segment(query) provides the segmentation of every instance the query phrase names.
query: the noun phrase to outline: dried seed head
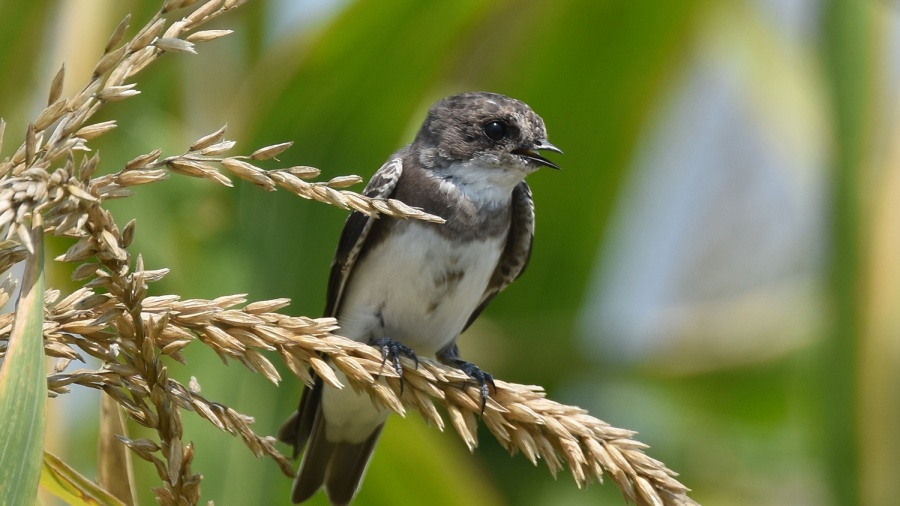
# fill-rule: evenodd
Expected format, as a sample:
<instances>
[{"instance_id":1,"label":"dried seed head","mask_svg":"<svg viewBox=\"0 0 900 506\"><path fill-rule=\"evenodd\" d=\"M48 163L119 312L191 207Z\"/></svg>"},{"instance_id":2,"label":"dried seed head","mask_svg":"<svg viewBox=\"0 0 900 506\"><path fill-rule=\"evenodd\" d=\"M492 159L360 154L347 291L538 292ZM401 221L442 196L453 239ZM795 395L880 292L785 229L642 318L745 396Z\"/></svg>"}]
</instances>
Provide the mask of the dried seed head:
<instances>
[{"instance_id":1,"label":"dried seed head","mask_svg":"<svg viewBox=\"0 0 900 506\"><path fill-rule=\"evenodd\" d=\"M131 15L129 12L123 19L112 33L104 49L104 53L109 53L114 47L120 43L130 23Z\"/></svg>"},{"instance_id":2,"label":"dried seed head","mask_svg":"<svg viewBox=\"0 0 900 506\"><path fill-rule=\"evenodd\" d=\"M339 176L331 179L327 183L329 187L334 188L344 188L361 183L363 178L355 175L350 175L348 176Z\"/></svg>"},{"instance_id":3,"label":"dried seed head","mask_svg":"<svg viewBox=\"0 0 900 506\"><path fill-rule=\"evenodd\" d=\"M186 52L196 54L196 51L193 44L183 39L171 37L164 37L156 40L154 44L156 47L164 51L175 52Z\"/></svg>"},{"instance_id":4,"label":"dried seed head","mask_svg":"<svg viewBox=\"0 0 900 506\"><path fill-rule=\"evenodd\" d=\"M69 194L81 200L93 203L99 203L99 199L90 193L86 191L76 184L69 184L65 186Z\"/></svg>"},{"instance_id":5,"label":"dried seed head","mask_svg":"<svg viewBox=\"0 0 900 506\"><path fill-rule=\"evenodd\" d=\"M223 4L223 0L211 0L200 7L185 18L184 20L187 27L193 27L203 22L208 18L221 9Z\"/></svg>"},{"instance_id":6,"label":"dried seed head","mask_svg":"<svg viewBox=\"0 0 900 506\"><path fill-rule=\"evenodd\" d=\"M314 178L319 176L321 172L320 170L314 167L304 166L294 166L289 168L278 170L285 172L302 179L307 179Z\"/></svg>"},{"instance_id":7,"label":"dried seed head","mask_svg":"<svg viewBox=\"0 0 900 506\"><path fill-rule=\"evenodd\" d=\"M99 237L102 252L107 254L116 260L121 261L127 260L128 256L126 251L119 245L117 237L110 231L106 229L101 231Z\"/></svg>"},{"instance_id":8,"label":"dried seed head","mask_svg":"<svg viewBox=\"0 0 900 506\"><path fill-rule=\"evenodd\" d=\"M310 365L323 380L330 385L337 388L343 388L343 384L338 379L331 367L321 359L317 357L310 357Z\"/></svg>"},{"instance_id":9,"label":"dried seed head","mask_svg":"<svg viewBox=\"0 0 900 506\"><path fill-rule=\"evenodd\" d=\"M94 275L98 268L99 268L100 264L96 263L85 263L80 265L73 271L72 278L73 280L78 281L86 279Z\"/></svg>"},{"instance_id":10,"label":"dried seed head","mask_svg":"<svg viewBox=\"0 0 900 506\"><path fill-rule=\"evenodd\" d=\"M139 90L133 89L135 85L134 83L130 84L117 86L110 86L97 93L97 98L104 101L119 101L141 93Z\"/></svg>"},{"instance_id":11,"label":"dried seed head","mask_svg":"<svg viewBox=\"0 0 900 506\"><path fill-rule=\"evenodd\" d=\"M161 155L161 150L155 148L152 152L136 157L128 162L125 167L125 170L132 170L138 168L147 166L151 164L157 160Z\"/></svg>"},{"instance_id":12,"label":"dried seed head","mask_svg":"<svg viewBox=\"0 0 900 506\"><path fill-rule=\"evenodd\" d=\"M192 43L199 43L211 41L228 35L234 32L231 30L206 30L196 32L186 37L185 40Z\"/></svg>"},{"instance_id":13,"label":"dried seed head","mask_svg":"<svg viewBox=\"0 0 900 506\"><path fill-rule=\"evenodd\" d=\"M125 75L126 78L133 76L141 71L155 59L160 51L154 46L147 46L132 55L130 68Z\"/></svg>"},{"instance_id":14,"label":"dried seed head","mask_svg":"<svg viewBox=\"0 0 900 506\"><path fill-rule=\"evenodd\" d=\"M185 4L187 0L166 0L163 5L161 9L161 13L165 14L166 13L182 8Z\"/></svg>"},{"instance_id":15,"label":"dried seed head","mask_svg":"<svg viewBox=\"0 0 900 506\"><path fill-rule=\"evenodd\" d=\"M146 282L149 283L155 282L160 280L171 271L167 268L162 268L164 269L146 270L142 271Z\"/></svg>"},{"instance_id":16,"label":"dried seed head","mask_svg":"<svg viewBox=\"0 0 900 506\"><path fill-rule=\"evenodd\" d=\"M201 177L228 187L234 186L230 179L217 170L211 165L184 158L180 158L171 161L166 165L174 172L194 177Z\"/></svg>"},{"instance_id":17,"label":"dried seed head","mask_svg":"<svg viewBox=\"0 0 900 506\"><path fill-rule=\"evenodd\" d=\"M64 82L65 72L65 64L63 64L60 69L55 75L51 82L48 100L48 105L55 103L61 97Z\"/></svg>"},{"instance_id":18,"label":"dried seed head","mask_svg":"<svg viewBox=\"0 0 900 506\"><path fill-rule=\"evenodd\" d=\"M167 162L166 166L174 172L193 177L205 178L208 171L216 171L212 166L199 162L183 158L177 158Z\"/></svg>"},{"instance_id":19,"label":"dried seed head","mask_svg":"<svg viewBox=\"0 0 900 506\"><path fill-rule=\"evenodd\" d=\"M193 143L190 147L190 151L200 151L212 145L220 142L223 140L227 125L227 123L215 131L202 137Z\"/></svg>"},{"instance_id":20,"label":"dried seed head","mask_svg":"<svg viewBox=\"0 0 900 506\"><path fill-rule=\"evenodd\" d=\"M82 261L94 256L96 250L93 241L90 237L84 237L78 241L67 250L66 253L55 258L55 260L65 262L71 262Z\"/></svg>"},{"instance_id":21,"label":"dried seed head","mask_svg":"<svg viewBox=\"0 0 900 506\"><path fill-rule=\"evenodd\" d=\"M85 126L75 132L75 136L79 137L86 140L90 140L100 136L109 131L117 127L117 123L114 119Z\"/></svg>"},{"instance_id":22,"label":"dried seed head","mask_svg":"<svg viewBox=\"0 0 900 506\"><path fill-rule=\"evenodd\" d=\"M234 147L236 141L223 141L204 148L200 151L201 155L208 156L216 156L228 151Z\"/></svg>"},{"instance_id":23,"label":"dried seed head","mask_svg":"<svg viewBox=\"0 0 900 506\"><path fill-rule=\"evenodd\" d=\"M183 19L181 19L170 24L170 25L161 36L160 38L180 38L180 35L185 32L186 26L186 21Z\"/></svg>"},{"instance_id":24,"label":"dried seed head","mask_svg":"<svg viewBox=\"0 0 900 506\"><path fill-rule=\"evenodd\" d=\"M349 201L341 192L329 187L323 186L318 186L314 189L318 190L321 189L324 194L324 200L345 209L349 209Z\"/></svg>"},{"instance_id":25,"label":"dried seed head","mask_svg":"<svg viewBox=\"0 0 900 506\"><path fill-rule=\"evenodd\" d=\"M83 158L78 170L78 175L79 179L83 181L87 181L94 173L99 164L99 155L95 153L93 156Z\"/></svg>"},{"instance_id":26,"label":"dried seed head","mask_svg":"<svg viewBox=\"0 0 900 506\"><path fill-rule=\"evenodd\" d=\"M137 52L146 48L161 32L165 26L166 20L162 18L158 19L152 24L143 28L134 38L131 43L130 46L132 52Z\"/></svg>"},{"instance_id":27,"label":"dried seed head","mask_svg":"<svg viewBox=\"0 0 900 506\"><path fill-rule=\"evenodd\" d=\"M258 352L250 348L248 348L240 357L241 361L250 369L259 373L271 382L276 385L280 382L281 378L274 366L264 357Z\"/></svg>"},{"instance_id":28,"label":"dried seed head","mask_svg":"<svg viewBox=\"0 0 900 506\"><path fill-rule=\"evenodd\" d=\"M122 234L122 246L126 248L130 246L133 241L135 232L136 224L136 220L132 218L126 225L123 229Z\"/></svg>"},{"instance_id":29,"label":"dried seed head","mask_svg":"<svg viewBox=\"0 0 900 506\"><path fill-rule=\"evenodd\" d=\"M132 75L133 63L136 59L136 55L132 54L128 56L116 66L112 70L107 78L106 85L109 86L121 85L128 77Z\"/></svg>"},{"instance_id":30,"label":"dried seed head","mask_svg":"<svg viewBox=\"0 0 900 506\"><path fill-rule=\"evenodd\" d=\"M37 142L35 128L34 124L32 123L28 125L26 133L25 152L25 161L26 165L32 165L37 148Z\"/></svg>"},{"instance_id":31,"label":"dried seed head","mask_svg":"<svg viewBox=\"0 0 900 506\"><path fill-rule=\"evenodd\" d=\"M289 305L291 300L288 298L279 298L270 300L258 301L247 305L244 309L247 313L258 314L272 312L276 311Z\"/></svg>"},{"instance_id":32,"label":"dried seed head","mask_svg":"<svg viewBox=\"0 0 900 506\"><path fill-rule=\"evenodd\" d=\"M46 129L54 122L61 118L67 106L67 100L63 99L59 99L47 107L39 114L34 123L35 128L38 132Z\"/></svg>"},{"instance_id":33,"label":"dried seed head","mask_svg":"<svg viewBox=\"0 0 900 506\"><path fill-rule=\"evenodd\" d=\"M251 159L256 160L267 160L275 157L292 146L293 142L286 142L264 147L253 152L250 156Z\"/></svg>"},{"instance_id":34,"label":"dried seed head","mask_svg":"<svg viewBox=\"0 0 900 506\"><path fill-rule=\"evenodd\" d=\"M87 310L95 308L102 305L111 299L108 294L92 294L78 300L74 305L75 310Z\"/></svg>"},{"instance_id":35,"label":"dried seed head","mask_svg":"<svg viewBox=\"0 0 900 506\"><path fill-rule=\"evenodd\" d=\"M105 54L96 65L93 72L93 77L98 77L103 75L122 61L126 52L127 48L125 45L113 51Z\"/></svg>"},{"instance_id":36,"label":"dried seed head","mask_svg":"<svg viewBox=\"0 0 900 506\"><path fill-rule=\"evenodd\" d=\"M169 175L168 172L162 169L138 169L119 173L115 175L115 183L123 187L135 186L145 184L161 181L167 179Z\"/></svg>"},{"instance_id":37,"label":"dried seed head","mask_svg":"<svg viewBox=\"0 0 900 506\"><path fill-rule=\"evenodd\" d=\"M227 158L221 161L222 165L228 170L240 178L263 188L269 191L275 190L276 186L274 182L271 178L267 176L265 171L246 162L233 158Z\"/></svg>"}]
</instances>

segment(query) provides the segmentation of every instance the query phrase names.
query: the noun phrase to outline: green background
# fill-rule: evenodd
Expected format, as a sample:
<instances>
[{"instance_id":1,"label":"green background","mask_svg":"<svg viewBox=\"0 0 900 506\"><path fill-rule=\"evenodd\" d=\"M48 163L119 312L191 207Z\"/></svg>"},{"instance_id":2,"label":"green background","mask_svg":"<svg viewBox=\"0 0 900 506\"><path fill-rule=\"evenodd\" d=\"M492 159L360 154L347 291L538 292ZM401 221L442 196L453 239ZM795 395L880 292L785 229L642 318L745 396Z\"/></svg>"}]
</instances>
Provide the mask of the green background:
<instances>
[{"instance_id":1,"label":"green background","mask_svg":"<svg viewBox=\"0 0 900 506\"><path fill-rule=\"evenodd\" d=\"M810 1L804 38L779 35L777 19L760 3L735 1L350 1L325 8L326 16L286 18L275 2L255 0L213 23L236 34L198 47L199 55L168 54L137 77L140 96L104 107L98 119L117 119L120 128L91 145L102 154L101 170L115 171L129 159L158 147L172 155L225 123L239 153L288 140L295 142L275 166L312 165L326 178L352 173L368 178L392 151L409 142L430 103L443 96L467 90L490 90L527 101L545 120L551 141L566 152L554 158L565 170L538 172L529 178L537 206L537 238L528 273L498 299L461 341L462 354L503 380L544 386L553 399L582 406L612 424L637 430L650 455L677 471L698 501L709 504L885 504L898 496L897 379L897 292L896 161L889 142L896 133L889 90L892 18L897 17L891 2ZM810 299L818 309L797 318L807 331L798 344L766 353L772 340L797 333L788 326L762 331L759 314L720 313L715 328L693 319L697 333L721 333L716 354L682 329L657 352L622 360L608 337L584 324L592 290L617 264L603 261L618 239L644 226L636 217L617 217L652 132L687 75L709 59L727 70L753 111L760 111L756 128L773 133L786 152L810 150L821 163L801 191L817 194L823 233L810 239ZM326 275L346 211L240 183L233 189L176 176L110 205L120 225L137 218L137 237L131 251L142 253L148 268L170 267L171 274L151 288L154 295L176 293L186 298L248 293L251 300L290 296L289 314L318 316L323 308ZM473 456L454 433L437 433L414 414L389 423L356 504L571 505L624 502L611 482L578 490L566 472L554 480L542 464L535 468L523 456L509 457L485 430ZM0 10L0 115L8 121L4 154L22 140L27 122L41 110L52 74L66 61L68 95L85 81L113 28L127 12L133 12L133 33L150 15L154 2L1 1ZM240 442L187 413L185 438L196 445L194 469L204 474L203 499L221 504L284 504L291 484L271 461L257 461ZM301 385L282 367L284 382L277 388L235 363L225 366L198 342L187 350L188 365L171 364L170 372L184 381L195 375L206 396L255 417L257 432L271 435L294 408ZM77 392L53 402L48 447L91 477L96 443L97 393ZM142 504L152 504L153 469L137 461ZM48 286L72 289L67 266L48 265ZM713 256L728 254L729 237L719 237ZM690 316L696 300L672 300ZM64 251L65 240L49 246Z\"/></svg>"}]
</instances>

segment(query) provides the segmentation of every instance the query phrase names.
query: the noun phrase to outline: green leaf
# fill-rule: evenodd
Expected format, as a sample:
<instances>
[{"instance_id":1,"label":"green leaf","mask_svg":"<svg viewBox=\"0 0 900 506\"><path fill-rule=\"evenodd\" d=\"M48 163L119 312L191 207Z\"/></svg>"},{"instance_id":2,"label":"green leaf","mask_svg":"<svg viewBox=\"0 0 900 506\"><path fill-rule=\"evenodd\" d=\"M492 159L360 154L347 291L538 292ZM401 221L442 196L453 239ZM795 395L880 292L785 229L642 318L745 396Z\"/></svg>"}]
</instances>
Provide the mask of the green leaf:
<instances>
[{"instance_id":1,"label":"green leaf","mask_svg":"<svg viewBox=\"0 0 900 506\"><path fill-rule=\"evenodd\" d=\"M26 260L24 278L5 360L0 369L0 450L0 504L35 504L41 467L46 421L46 408L47 392L42 331L44 303L43 236L39 216L34 222L31 238L32 252Z\"/></svg>"},{"instance_id":2,"label":"green leaf","mask_svg":"<svg viewBox=\"0 0 900 506\"><path fill-rule=\"evenodd\" d=\"M124 506L122 502L93 482L79 473L52 454L44 452L43 469L40 482L43 488L70 505L77 506L83 505L90 506Z\"/></svg>"}]
</instances>

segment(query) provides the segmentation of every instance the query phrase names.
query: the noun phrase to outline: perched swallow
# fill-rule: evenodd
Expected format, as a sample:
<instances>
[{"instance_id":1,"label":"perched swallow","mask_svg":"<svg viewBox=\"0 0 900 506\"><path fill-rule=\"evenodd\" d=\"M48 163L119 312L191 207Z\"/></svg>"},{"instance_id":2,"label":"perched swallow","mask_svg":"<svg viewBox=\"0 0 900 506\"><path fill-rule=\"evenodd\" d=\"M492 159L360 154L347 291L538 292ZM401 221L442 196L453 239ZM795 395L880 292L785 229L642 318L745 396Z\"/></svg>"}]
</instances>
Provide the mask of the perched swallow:
<instances>
[{"instance_id":1,"label":"perched swallow","mask_svg":"<svg viewBox=\"0 0 900 506\"><path fill-rule=\"evenodd\" d=\"M399 357L435 356L440 362L460 368L481 385L483 402L488 398L492 376L460 358L457 339L498 293L523 273L531 255L534 229L534 204L524 177L542 167L560 168L539 153L545 150L562 152L548 141L544 122L526 103L495 93L471 92L444 98L433 105L413 142L392 155L369 182L364 192L368 197L397 199L447 220L444 224L384 217L374 219L354 211L344 226L330 274L325 315L337 318L341 336L377 346L403 377ZM297 410L280 429L278 439L294 446L294 458L304 452L291 494L293 503L305 502L324 486L332 505L349 505L358 490L390 409L375 406L368 395L330 387L317 378L312 388L306 387Z\"/></svg>"}]
</instances>

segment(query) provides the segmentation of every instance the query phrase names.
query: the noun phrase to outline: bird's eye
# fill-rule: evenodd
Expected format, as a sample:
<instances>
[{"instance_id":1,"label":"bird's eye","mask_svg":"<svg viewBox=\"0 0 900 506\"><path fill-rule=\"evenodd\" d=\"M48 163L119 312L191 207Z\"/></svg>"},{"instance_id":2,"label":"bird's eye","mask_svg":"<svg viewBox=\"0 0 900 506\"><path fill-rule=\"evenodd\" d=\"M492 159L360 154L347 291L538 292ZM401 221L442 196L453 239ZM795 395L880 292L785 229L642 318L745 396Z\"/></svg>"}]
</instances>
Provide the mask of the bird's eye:
<instances>
[{"instance_id":1,"label":"bird's eye","mask_svg":"<svg viewBox=\"0 0 900 506\"><path fill-rule=\"evenodd\" d=\"M506 123L498 120L493 120L486 123L483 127L483 132L491 141L498 142L504 139L508 133L508 127Z\"/></svg>"}]
</instances>

